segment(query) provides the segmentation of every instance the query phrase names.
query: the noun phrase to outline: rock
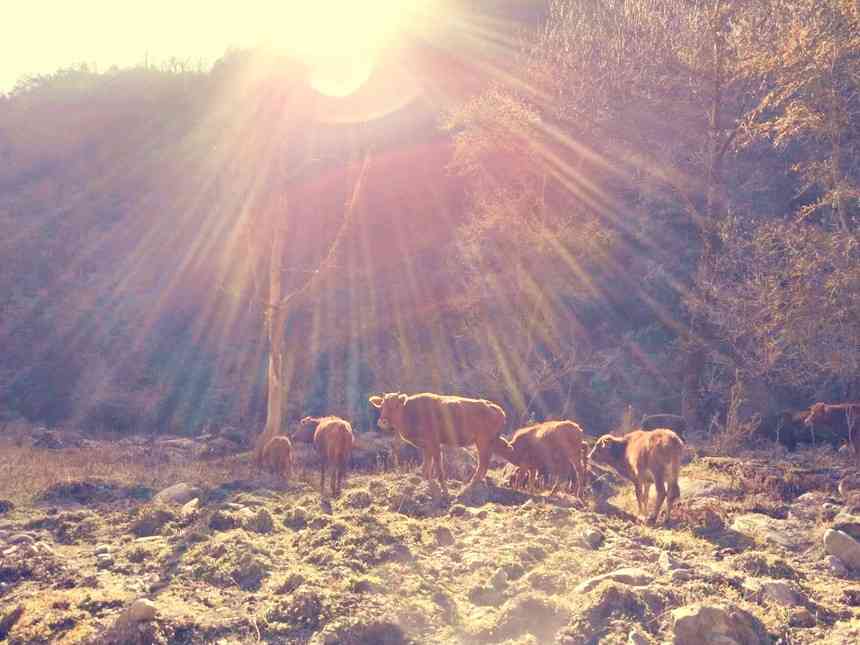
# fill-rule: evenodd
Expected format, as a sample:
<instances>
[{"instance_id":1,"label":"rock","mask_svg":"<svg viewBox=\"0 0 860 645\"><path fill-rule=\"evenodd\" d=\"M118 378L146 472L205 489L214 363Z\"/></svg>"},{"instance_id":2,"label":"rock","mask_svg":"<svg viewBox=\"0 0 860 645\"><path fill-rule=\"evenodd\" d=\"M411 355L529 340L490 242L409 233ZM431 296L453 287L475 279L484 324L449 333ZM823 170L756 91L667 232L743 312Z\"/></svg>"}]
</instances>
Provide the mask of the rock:
<instances>
[{"instance_id":1,"label":"rock","mask_svg":"<svg viewBox=\"0 0 860 645\"><path fill-rule=\"evenodd\" d=\"M832 528L847 534L856 540L860 540L860 515L859 515L842 511L833 518Z\"/></svg>"},{"instance_id":2,"label":"rock","mask_svg":"<svg viewBox=\"0 0 860 645\"><path fill-rule=\"evenodd\" d=\"M287 511L283 521L284 525L291 529L298 530L305 528L312 518L312 517L307 510L301 507L296 507Z\"/></svg>"},{"instance_id":3,"label":"rock","mask_svg":"<svg viewBox=\"0 0 860 645\"><path fill-rule=\"evenodd\" d=\"M29 544L31 545L35 543L35 539L32 535L25 533L18 533L20 534L15 534L9 537L7 541L10 544L18 545L25 544Z\"/></svg>"},{"instance_id":4,"label":"rock","mask_svg":"<svg viewBox=\"0 0 860 645\"><path fill-rule=\"evenodd\" d=\"M210 529L217 531L225 531L237 528L240 524L240 522L235 515L219 509L211 515L208 525Z\"/></svg>"},{"instance_id":5,"label":"rock","mask_svg":"<svg viewBox=\"0 0 860 645\"><path fill-rule=\"evenodd\" d=\"M107 569L111 568L114 564L114 559L112 555L108 553L104 553L97 556L96 561L96 565L97 569Z\"/></svg>"},{"instance_id":6,"label":"rock","mask_svg":"<svg viewBox=\"0 0 860 645\"><path fill-rule=\"evenodd\" d=\"M441 526L434 529L434 537L437 544L441 546L446 546L454 544L455 540L453 534L449 528Z\"/></svg>"},{"instance_id":7,"label":"rock","mask_svg":"<svg viewBox=\"0 0 860 645\"><path fill-rule=\"evenodd\" d=\"M670 580L674 583L681 583L686 582L692 579L693 577L691 570L687 569L676 569L671 571L670 576Z\"/></svg>"},{"instance_id":8,"label":"rock","mask_svg":"<svg viewBox=\"0 0 860 645\"><path fill-rule=\"evenodd\" d=\"M506 571L502 568L497 569L495 573L490 580L490 584L494 587L493 588L500 591L505 589L508 585L508 576Z\"/></svg>"},{"instance_id":9,"label":"rock","mask_svg":"<svg viewBox=\"0 0 860 645\"><path fill-rule=\"evenodd\" d=\"M13 627L24 613L24 605L19 604L12 610L4 614L0 618L0 639L5 639Z\"/></svg>"},{"instance_id":10,"label":"rock","mask_svg":"<svg viewBox=\"0 0 860 645\"><path fill-rule=\"evenodd\" d=\"M843 577L848 575L848 569L843 562L833 555L829 555L825 557L825 564L832 573L838 577Z\"/></svg>"},{"instance_id":11,"label":"rock","mask_svg":"<svg viewBox=\"0 0 860 645\"><path fill-rule=\"evenodd\" d=\"M644 586L653 581L654 577L649 573L643 569L632 567L621 569L591 578L579 584L575 590L578 593L586 593L592 590L599 584L605 580L610 580L615 582L632 586Z\"/></svg>"},{"instance_id":12,"label":"rock","mask_svg":"<svg viewBox=\"0 0 860 645\"><path fill-rule=\"evenodd\" d=\"M801 607L793 609L789 616L789 624L794 627L805 628L815 627L817 623L817 620L810 610L804 607Z\"/></svg>"},{"instance_id":13,"label":"rock","mask_svg":"<svg viewBox=\"0 0 860 645\"><path fill-rule=\"evenodd\" d=\"M860 543L849 535L841 531L830 529L825 532L823 539L824 541L824 546L827 553L837 558L851 570L860 570Z\"/></svg>"},{"instance_id":14,"label":"rock","mask_svg":"<svg viewBox=\"0 0 860 645\"><path fill-rule=\"evenodd\" d=\"M770 640L763 625L756 617L734 605L728 604L708 604L698 603L673 610L672 641L675 645L700 645L705 642L723 645L744 645L769 644Z\"/></svg>"},{"instance_id":15,"label":"rock","mask_svg":"<svg viewBox=\"0 0 860 645\"><path fill-rule=\"evenodd\" d=\"M630 633L627 641L627 645L651 645L654 641L650 638L646 636L640 631L634 628Z\"/></svg>"},{"instance_id":16,"label":"rock","mask_svg":"<svg viewBox=\"0 0 860 645\"><path fill-rule=\"evenodd\" d=\"M174 512L166 508L151 506L143 509L139 517L133 523L130 529L132 533L138 537L142 537L160 534L165 526L176 519Z\"/></svg>"},{"instance_id":17,"label":"rock","mask_svg":"<svg viewBox=\"0 0 860 645\"><path fill-rule=\"evenodd\" d=\"M95 548L94 553L96 556L105 554L109 554L111 551L111 547L105 544L101 544Z\"/></svg>"},{"instance_id":18,"label":"rock","mask_svg":"<svg viewBox=\"0 0 860 645\"><path fill-rule=\"evenodd\" d=\"M801 495L792 503L788 513L789 519L794 519L811 522L817 521L825 507L829 502L829 496L819 491L811 491Z\"/></svg>"},{"instance_id":19,"label":"rock","mask_svg":"<svg viewBox=\"0 0 860 645\"><path fill-rule=\"evenodd\" d=\"M15 506L13 502L4 499L0 499L0 515L6 514L12 510L14 510Z\"/></svg>"},{"instance_id":20,"label":"rock","mask_svg":"<svg viewBox=\"0 0 860 645\"><path fill-rule=\"evenodd\" d=\"M195 498L200 496L200 490L184 482L180 482L162 490L154 496L152 501L155 503L183 505Z\"/></svg>"},{"instance_id":21,"label":"rock","mask_svg":"<svg viewBox=\"0 0 860 645\"><path fill-rule=\"evenodd\" d=\"M468 515L468 510L464 505L460 504L453 504L449 510L449 515L456 517L463 517Z\"/></svg>"},{"instance_id":22,"label":"rock","mask_svg":"<svg viewBox=\"0 0 860 645\"><path fill-rule=\"evenodd\" d=\"M157 614L157 607L152 601L142 598L134 601L126 610L122 616L128 623L137 623L146 622L154 620Z\"/></svg>"},{"instance_id":23,"label":"rock","mask_svg":"<svg viewBox=\"0 0 860 645\"><path fill-rule=\"evenodd\" d=\"M756 541L762 541L772 543L787 549L798 550L808 546L810 542L809 538L801 524L791 521L775 519L763 514L755 513L748 513L736 516L730 528Z\"/></svg>"},{"instance_id":24,"label":"rock","mask_svg":"<svg viewBox=\"0 0 860 645\"><path fill-rule=\"evenodd\" d=\"M199 498L195 497L189 501L184 504L181 508L180 513L183 518L190 518L196 515L199 511L199 504L200 506Z\"/></svg>"},{"instance_id":25,"label":"rock","mask_svg":"<svg viewBox=\"0 0 860 645\"><path fill-rule=\"evenodd\" d=\"M689 569L690 567L685 563L666 551L662 551L658 558L658 565L662 571L669 573L668 572L679 569Z\"/></svg>"},{"instance_id":26,"label":"rock","mask_svg":"<svg viewBox=\"0 0 860 645\"><path fill-rule=\"evenodd\" d=\"M856 474L852 474L844 477L838 482L838 492L843 497L847 497L852 493L860 489L860 475Z\"/></svg>"},{"instance_id":27,"label":"rock","mask_svg":"<svg viewBox=\"0 0 860 645\"><path fill-rule=\"evenodd\" d=\"M692 479L683 476L679 478L679 486L681 493L681 499L687 500L702 497L719 497L731 491L724 485L719 482L700 479Z\"/></svg>"},{"instance_id":28,"label":"rock","mask_svg":"<svg viewBox=\"0 0 860 645\"><path fill-rule=\"evenodd\" d=\"M361 489L349 491L345 496L343 502L344 506L351 508L362 509L370 507L373 501L373 497L369 491Z\"/></svg>"},{"instance_id":29,"label":"rock","mask_svg":"<svg viewBox=\"0 0 860 645\"><path fill-rule=\"evenodd\" d=\"M802 599L799 593L792 588L788 583L782 580L748 578L743 582L743 586L746 591L751 594L754 600L759 601L763 599L767 599L778 604L789 607L797 606L802 604Z\"/></svg>"},{"instance_id":30,"label":"rock","mask_svg":"<svg viewBox=\"0 0 860 645\"><path fill-rule=\"evenodd\" d=\"M469 507L476 507L485 505L490 500L491 494L489 486L482 482L476 482L465 487L456 498L459 503Z\"/></svg>"},{"instance_id":31,"label":"rock","mask_svg":"<svg viewBox=\"0 0 860 645\"><path fill-rule=\"evenodd\" d=\"M585 530L584 530L580 536L580 540L588 549L597 550L604 541L604 537L603 533L596 529L590 528Z\"/></svg>"},{"instance_id":32,"label":"rock","mask_svg":"<svg viewBox=\"0 0 860 645\"><path fill-rule=\"evenodd\" d=\"M265 508L261 508L256 513L252 513L248 519L243 519L242 525L245 528L261 534L267 534L273 532L274 528L274 520L271 514Z\"/></svg>"}]
</instances>

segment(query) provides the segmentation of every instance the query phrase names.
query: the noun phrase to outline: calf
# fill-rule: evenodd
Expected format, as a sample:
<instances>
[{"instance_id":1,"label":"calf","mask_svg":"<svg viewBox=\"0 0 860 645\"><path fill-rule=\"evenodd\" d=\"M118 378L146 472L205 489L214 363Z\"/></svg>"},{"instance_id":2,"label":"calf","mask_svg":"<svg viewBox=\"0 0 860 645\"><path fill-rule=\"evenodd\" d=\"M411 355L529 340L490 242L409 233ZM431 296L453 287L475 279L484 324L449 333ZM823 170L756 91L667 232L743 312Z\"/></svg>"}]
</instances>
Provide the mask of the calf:
<instances>
[{"instance_id":1,"label":"calf","mask_svg":"<svg viewBox=\"0 0 860 645\"><path fill-rule=\"evenodd\" d=\"M812 405L803 423L813 431L813 437L817 428L825 427L830 430L833 437L840 439L845 438L851 446L855 457L860 457L860 403L830 404L820 402Z\"/></svg>"},{"instance_id":2,"label":"calf","mask_svg":"<svg viewBox=\"0 0 860 645\"><path fill-rule=\"evenodd\" d=\"M495 451L519 467L518 474L514 479L514 485L522 485L526 480L537 481L539 474L545 473L556 480L550 494L557 492L562 480L568 481L571 476L571 467L576 474L576 493L579 498L583 497L585 480L587 469L587 455L583 438L583 432L579 425L571 421L550 421L519 429L514 434L510 442L501 437L496 440Z\"/></svg>"},{"instance_id":3,"label":"calf","mask_svg":"<svg viewBox=\"0 0 860 645\"><path fill-rule=\"evenodd\" d=\"M347 466L351 455L354 439L350 423L345 420L335 416L324 417L304 417L300 422L300 429L293 437L298 441L312 442L320 458L321 476L320 484L322 496L325 492L325 475L327 466L331 466L330 484L332 495L336 497L340 493Z\"/></svg>"},{"instance_id":4,"label":"calf","mask_svg":"<svg viewBox=\"0 0 860 645\"><path fill-rule=\"evenodd\" d=\"M683 416L672 414L655 414L653 415L647 415L643 416L640 426L642 430L654 430L660 428L670 429L683 440L687 432L687 423Z\"/></svg>"},{"instance_id":5,"label":"calf","mask_svg":"<svg viewBox=\"0 0 860 645\"><path fill-rule=\"evenodd\" d=\"M644 519L646 515L651 482L655 484L657 495L655 509L648 521L653 523L657 521L662 503L666 500L666 521L668 525L673 504L680 496L678 481L681 457L684 445L683 441L670 429L656 429L651 431L640 430L632 432L621 438L610 435L604 435L597 441L589 456L592 463L609 467L622 477L631 481L634 485L640 514Z\"/></svg>"},{"instance_id":6,"label":"calf","mask_svg":"<svg viewBox=\"0 0 860 645\"><path fill-rule=\"evenodd\" d=\"M487 400L425 393L408 396L400 393L387 393L380 396L371 396L368 402L380 411L378 426L384 430L397 432L403 440L413 445L422 452L423 476L429 480L436 472L442 491L447 495L446 477L441 452L441 445L460 446L476 445L478 455L478 463L475 471L467 485L472 485L486 476L494 445L505 426L506 416L501 407Z\"/></svg>"},{"instance_id":7,"label":"calf","mask_svg":"<svg viewBox=\"0 0 860 645\"><path fill-rule=\"evenodd\" d=\"M289 437L282 435L278 435L270 439L264 446L261 456L261 461L262 465L275 474L288 481L291 475L292 467L292 447Z\"/></svg>"}]
</instances>

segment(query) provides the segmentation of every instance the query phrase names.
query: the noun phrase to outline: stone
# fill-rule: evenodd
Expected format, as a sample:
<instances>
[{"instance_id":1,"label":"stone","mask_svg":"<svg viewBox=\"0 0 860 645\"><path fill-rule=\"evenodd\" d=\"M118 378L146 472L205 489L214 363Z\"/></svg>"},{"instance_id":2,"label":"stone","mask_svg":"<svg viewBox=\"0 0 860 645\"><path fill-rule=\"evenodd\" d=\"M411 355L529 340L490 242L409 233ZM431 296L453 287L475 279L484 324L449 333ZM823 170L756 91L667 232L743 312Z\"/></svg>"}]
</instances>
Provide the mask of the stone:
<instances>
[{"instance_id":1,"label":"stone","mask_svg":"<svg viewBox=\"0 0 860 645\"><path fill-rule=\"evenodd\" d=\"M723 645L764 645L772 642L760 620L751 614L733 604L713 604L698 603L672 610L672 641L674 645L700 645L705 642Z\"/></svg>"},{"instance_id":2,"label":"stone","mask_svg":"<svg viewBox=\"0 0 860 645\"><path fill-rule=\"evenodd\" d=\"M633 629L628 636L627 645L652 645L654 641L650 638L645 635L637 629Z\"/></svg>"},{"instance_id":3,"label":"stone","mask_svg":"<svg viewBox=\"0 0 860 645\"><path fill-rule=\"evenodd\" d=\"M843 477L838 484L838 492L843 497L847 497L854 492L860 490L860 475L854 474Z\"/></svg>"},{"instance_id":4,"label":"stone","mask_svg":"<svg viewBox=\"0 0 860 645\"><path fill-rule=\"evenodd\" d=\"M833 518L832 528L847 534L856 540L860 540L860 515L859 515L842 511Z\"/></svg>"},{"instance_id":5,"label":"stone","mask_svg":"<svg viewBox=\"0 0 860 645\"><path fill-rule=\"evenodd\" d=\"M794 627L807 628L815 627L817 623L817 620L810 610L804 607L800 607L793 609L789 616L789 624Z\"/></svg>"},{"instance_id":6,"label":"stone","mask_svg":"<svg viewBox=\"0 0 860 645\"><path fill-rule=\"evenodd\" d=\"M265 508L261 508L255 513L247 509L251 516L242 518L242 526L248 530L263 534L267 534L273 532L274 528L274 520L271 514Z\"/></svg>"},{"instance_id":7,"label":"stone","mask_svg":"<svg viewBox=\"0 0 860 645\"><path fill-rule=\"evenodd\" d=\"M604 535L598 529L589 528L582 532L580 536L582 542L588 549L597 550L604 541Z\"/></svg>"},{"instance_id":8,"label":"stone","mask_svg":"<svg viewBox=\"0 0 860 645\"><path fill-rule=\"evenodd\" d=\"M508 585L508 576L506 571L502 568L497 569L495 573L490 580L490 584L497 590L504 590Z\"/></svg>"},{"instance_id":9,"label":"stone","mask_svg":"<svg viewBox=\"0 0 860 645\"><path fill-rule=\"evenodd\" d=\"M843 577L848 575L848 570L844 563L836 557L832 555L827 555L824 560L826 565L831 572L838 577Z\"/></svg>"},{"instance_id":10,"label":"stone","mask_svg":"<svg viewBox=\"0 0 860 645\"><path fill-rule=\"evenodd\" d=\"M597 576L589 579L579 584L575 590L578 593L586 593L590 591L605 580L610 580L614 582L631 586L644 586L650 584L654 578L651 574L642 569L633 567L619 569L599 576Z\"/></svg>"},{"instance_id":11,"label":"stone","mask_svg":"<svg viewBox=\"0 0 860 645\"><path fill-rule=\"evenodd\" d=\"M806 521L817 521L829 499L827 495L819 491L811 491L801 495L792 503L788 513L788 518Z\"/></svg>"},{"instance_id":12,"label":"stone","mask_svg":"<svg viewBox=\"0 0 860 645\"><path fill-rule=\"evenodd\" d=\"M690 567L685 563L677 558L677 557L666 551L662 551L658 558L658 565L662 571L667 572L667 573L677 569L689 569Z\"/></svg>"},{"instance_id":13,"label":"stone","mask_svg":"<svg viewBox=\"0 0 860 645\"><path fill-rule=\"evenodd\" d=\"M198 496L189 501L184 504L181 508L180 513L182 517L187 518L195 516L199 511L200 502Z\"/></svg>"},{"instance_id":14,"label":"stone","mask_svg":"<svg viewBox=\"0 0 860 645\"><path fill-rule=\"evenodd\" d=\"M757 601L766 599L781 605L789 607L794 607L802 604L802 599L799 593L792 588L788 583L782 580L749 578L743 581L743 588Z\"/></svg>"},{"instance_id":15,"label":"stone","mask_svg":"<svg viewBox=\"0 0 860 645\"><path fill-rule=\"evenodd\" d=\"M109 554L111 551L111 547L105 544L101 544L96 547L94 551L95 555Z\"/></svg>"},{"instance_id":16,"label":"stone","mask_svg":"<svg viewBox=\"0 0 860 645\"><path fill-rule=\"evenodd\" d=\"M373 501L373 497L369 491L361 489L349 491L345 496L343 503L346 507L353 508L362 509L370 507Z\"/></svg>"},{"instance_id":17,"label":"stone","mask_svg":"<svg viewBox=\"0 0 860 645\"><path fill-rule=\"evenodd\" d=\"M748 513L736 516L730 528L754 540L767 542L791 550L799 550L809 545L810 541L806 532L799 524L793 521L779 520L760 513Z\"/></svg>"},{"instance_id":18,"label":"stone","mask_svg":"<svg viewBox=\"0 0 860 645\"><path fill-rule=\"evenodd\" d=\"M36 541L32 535L25 533L21 533L19 534L15 534L8 538L7 542L10 544L20 545L21 544L32 544Z\"/></svg>"},{"instance_id":19,"label":"stone","mask_svg":"<svg viewBox=\"0 0 860 645\"><path fill-rule=\"evenodd\" d=\"M437 544L441 546L446 546L454 544L455 540L453 534L449 528L441 526L434 529L434 537Z\"/></svg>"},{"instance_id":20,"label":"stone","mask_svg":"<svg viewBox=\"0 0 860 645\"><path fill-rule=\"evenodd\" d=\"M152 601L143 598L139 598L132 603L123 614L123 618L130 623L135 623L148 622L154 620L157 614L157 607Z\"/></svg>"},{"instance_id":21,"label":"stone","mask_svg":"<svg viewBox=\"0 0 860 645\"><path fill-rule=\"evenodd\" d=\"M180 482L162 490L154 496L152 501L155 503L183 505L195 498L200 496L200 490L184 482Z\"/></svg>"},{"instance_id":22,"label":"stone","mask_svg":"<svg viewBox=\"0 0 860 645\"><path fill-rule=\"evenodd\" d=\"M860 570L860 543L848 534L834 529L830 529L825 532L823 539L826 552L831 555L837 558L846 566L851 570L855 571Z\"/></svg>"}]
</instances>

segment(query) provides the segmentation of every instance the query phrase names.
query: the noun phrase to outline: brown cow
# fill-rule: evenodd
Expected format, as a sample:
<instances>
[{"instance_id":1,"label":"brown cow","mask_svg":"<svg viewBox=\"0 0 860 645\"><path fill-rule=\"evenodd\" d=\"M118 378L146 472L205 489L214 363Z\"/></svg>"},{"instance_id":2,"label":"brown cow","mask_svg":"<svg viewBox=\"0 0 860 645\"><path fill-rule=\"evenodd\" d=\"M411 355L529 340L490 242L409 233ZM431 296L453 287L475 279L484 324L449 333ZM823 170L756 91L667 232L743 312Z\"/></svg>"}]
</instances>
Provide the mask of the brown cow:
<instances>
[{"instance_id":1,"label":"brown cow","mask_svg":"<svg viewBox=\"0 0 860 645\"><path fill-rule=\"evenodd\" d=\"M429 480L436 471L443 492L447 495L446 479L441 453L441 445L462 446L475 445L478 452L478 465L468 485L482 480L486 475L494 445L505 426L506 416L501 407L487 400L423 393L408 396L400 393L387 393L381 396L370 396L369 403L381 411L378 424L381 429L395 431L407 442L417 447L422 453L424 477Z\"/></svg>"},{"instance_id":2,"label":"brown cow","mask_svg":"<svg viewBox=\"0 0 860 645\"><path fill-rule=\"evenodd\" d=\"M581 427L572 421L548 421L516 430L510 442L500 437L495 451L519 467L519 476L515 478L515 485L529 481L536 482L540 474L545 473L556 480L550 494L555 494L563 480L568 481L572 468L576 474L576 496L582 499L587 469L587 455Z\"/></svg>"},{"instance_id":3,"label":"brown cow","mask_svg":"<svg viewBox=\"0 0 860 645\"><path fill-rule=\"evenodd\" d=\"M652 430L660 428L666 428L675 432L683 441L687 432L687 423L683 416L672 414L654 414L643 416L640 427L643 430Z\"/></svg>"},{"instance_id":4,"label":"brown cow","mask_svg":"<svg viewBox=\"0 0 860 645\"><path fill-rule=\"evenodd\" d=\"M855 457L860 457L860 403L828 404L818 402L811 406L809 412L803 423L815 433L816 426L828 426L833 435L840 438L844 437L852 447Z\"/></svg>"},{"instance_id":5,"label":"brown cow","mask_svg":"<svg viewBox=\"0 0 860 645\"><path fill-rule=\"evenodd\" d=\"M629 480L634 484L640 515L646 517L651 482L654 482L657 492L655 509L648 521L656 524L664 498L666 502L666 523L668 524L673 504L680 496L678 481L681 457L684 445L683 441L670 429L656 429L649 431L637 430L620 438L610 435L605 435L599 438L589 456L592 463L610 467L622 477Z\"/></svg>"},{"instance_id":6,"label":"brown cow","mask_svg":"<svg viewBox=\"0 0 860 645\"><path fill-rule=\"evenodd\" d=\"M320 458L321 476L320 484L321 490L321 495L324 495L325 483L325 474L327 466L332 466L332 473L330 477L331 492L333 496L339 495L352 450L354 439L350 423L345 420L335 416L324 417L304 417L300 422L300 430L293 435L295 440L306 442L312 441Z\"/></svg>"},{"instance_id":7,"label":"brown cow","mask_svg":"<svg viewBox=\"0 0 860 645\"><path fill-rule=\"evenodd\" d=\"M288 481L291 475L292 467L292 448L290 440L287 436L279 435L270 439L264 447L261 456L261 461L262 465L275 474L280 476Z\"/></svg>"}]
</instances>

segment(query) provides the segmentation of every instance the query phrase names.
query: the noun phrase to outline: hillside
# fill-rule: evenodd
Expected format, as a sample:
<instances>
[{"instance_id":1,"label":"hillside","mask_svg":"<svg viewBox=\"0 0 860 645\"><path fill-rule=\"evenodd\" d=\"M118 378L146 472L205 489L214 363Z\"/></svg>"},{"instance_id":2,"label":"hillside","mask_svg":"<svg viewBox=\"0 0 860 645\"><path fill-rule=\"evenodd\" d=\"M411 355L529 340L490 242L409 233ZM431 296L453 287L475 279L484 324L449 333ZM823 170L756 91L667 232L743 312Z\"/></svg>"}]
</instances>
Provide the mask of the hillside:
<instances>
[{"instance_id":1,"label":"hillside","mask_svg":"<svg viewBox=\"0 0 860 645\"><path fill-rule=\"evenodd\" d=\"M822 536L833 526L858 535L858 499L847 484L836 490L842 460L827 448L807 449L789 459L772 449L729 458L711 455L713 447L692 449L681 477L682 496L671 526L652 528L637 522L631 486L603 476L583 504L569 495L528 495L504 486L505 470L493 468L489 482L467 491L457 482L446 500L435 485L406 470L351 473L341 497L319 499L317 471L309 461L288 485L258 473L241 457L199 459L198 444L133 437L114 444L85 441L82 446L59 451L6 443L0 464L6 496L0 521L0 639L15 645L55 642L96 643L382 643L539 644L701 642L720 633L738 643L853 643L860 635L860 576L829 555Z\"/></svg>"}]
</instances>

